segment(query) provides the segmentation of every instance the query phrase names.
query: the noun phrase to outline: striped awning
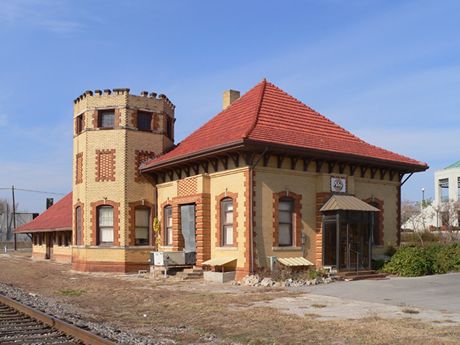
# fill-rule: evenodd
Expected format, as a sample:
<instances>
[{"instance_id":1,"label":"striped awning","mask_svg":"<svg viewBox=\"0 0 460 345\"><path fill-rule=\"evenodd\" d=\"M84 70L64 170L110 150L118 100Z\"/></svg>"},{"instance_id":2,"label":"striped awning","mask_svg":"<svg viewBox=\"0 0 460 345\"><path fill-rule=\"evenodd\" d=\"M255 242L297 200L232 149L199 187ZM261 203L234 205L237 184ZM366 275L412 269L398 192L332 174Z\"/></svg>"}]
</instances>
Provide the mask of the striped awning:
<instances>
[{"instance_id":1,"label":"striped awning","mask_svg":"<svg viewBox=\"0 0 460 345\"><path fill-rule=\"evenodd\" d=\"M235 257L222 257L220 258L216 258L208 260L203 262L202 265L215 266L222 266L238 259Z\"/></svg>"},{"instance_id":2,"label":"striped awning","mask_svg":"<svg viewBox=\"0 0 460 345\"><path fill-rule=\"evenodd\" d=\"M277 258L277 261L283 265L286 266L313 266L314 264L305 258L303 257L293 257L291 258Z\"/></svg>"},{"instance_id":3,"label":"striped awning","mask_svg":"<svg viewBox=\"0 0 460 345\"><path fill-rule=\"evenodd\" d=\"M320 210L321 212L330 211L345 210L356 211L379 212L379 209L353 196L349 195L333 195L323 206Z\"/></svg>"}]
</instances>

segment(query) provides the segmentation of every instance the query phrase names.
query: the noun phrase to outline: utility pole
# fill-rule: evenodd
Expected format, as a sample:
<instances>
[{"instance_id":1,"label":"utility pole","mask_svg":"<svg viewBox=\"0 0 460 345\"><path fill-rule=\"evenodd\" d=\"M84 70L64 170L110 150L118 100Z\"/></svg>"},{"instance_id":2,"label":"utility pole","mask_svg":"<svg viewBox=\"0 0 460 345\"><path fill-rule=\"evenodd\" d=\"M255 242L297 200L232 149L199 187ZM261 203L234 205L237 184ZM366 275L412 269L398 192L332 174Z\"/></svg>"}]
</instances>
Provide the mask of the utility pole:
<instances>
[{"instance_id":1,"label":"utility pole","mask_svg":"<svg viewBox=\"0 0 460 345\"><path fill-rule=\"evenodd\" d=\"M16 227L16 210L15 201L14 184L12 187L12 193L13 211L13 216L14 240L14 249L16 252L17 248L17 239L15 231Z\"/></svg>"}]
</instances>

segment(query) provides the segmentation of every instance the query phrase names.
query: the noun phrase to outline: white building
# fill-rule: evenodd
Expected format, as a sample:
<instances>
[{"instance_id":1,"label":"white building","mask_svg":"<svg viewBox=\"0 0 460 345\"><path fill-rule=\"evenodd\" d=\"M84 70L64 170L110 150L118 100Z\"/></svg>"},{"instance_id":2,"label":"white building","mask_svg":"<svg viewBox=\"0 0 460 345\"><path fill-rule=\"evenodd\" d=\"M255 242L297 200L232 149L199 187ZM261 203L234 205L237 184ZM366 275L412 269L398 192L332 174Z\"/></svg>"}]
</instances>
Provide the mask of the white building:
<instances>
[{"instance_id":1,"label":"white building","mask_svg":"<svg viewBox=\"0 0 460 345\"><path fill-rule=\"evenodd\" d=\"M460 160L444 168L435 172L434 181L434 189L435 191L433 204L422 209L422 212L412 217L402 225L402 229L408 229L420 231L436 228L459 227L460 213Z\"/></svg>"}]
</instances>

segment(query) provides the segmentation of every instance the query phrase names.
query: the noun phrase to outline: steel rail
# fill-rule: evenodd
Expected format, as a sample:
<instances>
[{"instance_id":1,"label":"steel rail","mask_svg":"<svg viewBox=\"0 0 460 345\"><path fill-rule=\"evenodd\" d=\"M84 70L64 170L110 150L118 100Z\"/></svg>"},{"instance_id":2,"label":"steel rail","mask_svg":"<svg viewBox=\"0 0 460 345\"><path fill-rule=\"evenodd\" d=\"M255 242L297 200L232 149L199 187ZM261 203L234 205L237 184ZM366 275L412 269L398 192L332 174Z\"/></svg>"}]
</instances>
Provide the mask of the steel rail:
<instances>
[{"instance_id":1,"label":"steel rail","mask_svg":"<svg viewBox=\"0 0 460 345\"><path fill-rule=\"evenodd\" d=\"M26 315L65 334L75 338L86 344L93 345L114 345L115 343L109 340L64 321L46 314L38 310L22 304L12 299L2 295L0 295L0 303L10 307L17 311Z\"/></svg>"}]
</instances>

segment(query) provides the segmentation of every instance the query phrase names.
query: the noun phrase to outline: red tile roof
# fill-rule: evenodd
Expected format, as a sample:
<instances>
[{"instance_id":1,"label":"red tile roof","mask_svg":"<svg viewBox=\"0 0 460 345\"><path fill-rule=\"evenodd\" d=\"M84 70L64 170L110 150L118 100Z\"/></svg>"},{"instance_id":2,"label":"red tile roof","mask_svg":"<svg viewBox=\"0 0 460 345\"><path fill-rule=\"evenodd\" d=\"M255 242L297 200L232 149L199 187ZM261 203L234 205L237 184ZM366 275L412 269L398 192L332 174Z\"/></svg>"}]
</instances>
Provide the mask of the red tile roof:
<instances>
[{"instance_id":1,"label":"red tile roof","mask_svg":"<svg viewBox=\"0 0 460 345\"><path fill-rule=\"evenodd\" d=\"M40 232L62 230L72 230L72 193L69 193L48 209L30 222L23 225L15 230L16 233L23 233Z\"/></svg>"},{"instance_id":2,"label":"red tile roof","mask_svg":"<svg viewBox=\"0 0 460 345\"><path fill-rule=\"evenodd\" d=\"M251 141L256 143L282 145L288 148L296 148L348 156L355 156L379 161L383 164L395 163L419 170L424 170L428 168L427 164L392 152L367 143L320 114L271 83L264 80L258 84L224 110L186 138L172 150L148 162L143 166L143 170L150 170L158 166L163 165L187 158L199 153L208 152L232 145Z\"/></svg>"}]
</instances>

